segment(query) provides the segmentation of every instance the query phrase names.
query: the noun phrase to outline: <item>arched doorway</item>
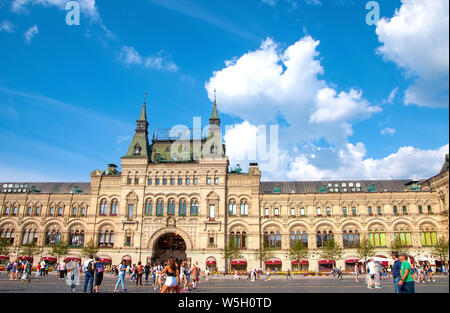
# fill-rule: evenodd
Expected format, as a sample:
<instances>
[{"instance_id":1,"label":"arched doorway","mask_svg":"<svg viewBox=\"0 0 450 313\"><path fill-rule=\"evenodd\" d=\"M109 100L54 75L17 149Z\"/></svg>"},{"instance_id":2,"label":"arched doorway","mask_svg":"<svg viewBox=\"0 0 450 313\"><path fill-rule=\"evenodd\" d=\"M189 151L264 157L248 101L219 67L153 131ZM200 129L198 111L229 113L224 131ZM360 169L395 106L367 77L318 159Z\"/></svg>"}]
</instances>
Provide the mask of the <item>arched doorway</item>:
<instances>
[{"instance_id":1,"label":"arched doorway","mask_svg":"<svg viewBox=\"0 0 450 313\"><path fill-rule=\"evenodd\" d=\"M167 261L169 257L173 257L180 260L187 260L186 249L186 243L180 234L173 232L163 234L156 240L154 246L153 251L152 263L159 263L163 264Z\"/></svg>"}]
</instances>

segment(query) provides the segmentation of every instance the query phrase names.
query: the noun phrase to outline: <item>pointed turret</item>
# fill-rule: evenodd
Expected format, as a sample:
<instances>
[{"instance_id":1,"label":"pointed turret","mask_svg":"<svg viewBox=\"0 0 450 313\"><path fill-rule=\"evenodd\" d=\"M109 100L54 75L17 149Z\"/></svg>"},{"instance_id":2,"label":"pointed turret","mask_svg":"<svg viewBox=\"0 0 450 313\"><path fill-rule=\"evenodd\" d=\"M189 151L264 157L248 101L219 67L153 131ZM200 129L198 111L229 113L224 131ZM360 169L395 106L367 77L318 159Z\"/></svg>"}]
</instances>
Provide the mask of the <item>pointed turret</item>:
<instances>
[{"instance_id":1,"label":"pointed turret","mask_svg":"<svg viewBox=\"0 0 450 313\"><path fill-rule=\"evenodd\" d=\"M217 109L216 98L216 90L214 90L214 101L212 113L210 119L209 117L210 125L215 125L220 126L220 119L218 115Z\"/></svg>"},{"instance_id":2,"label":"pointed turret","mask_svg":"<svg viewBox=\"0 0 450 313\"><path fill-rule=\"evenodd\" d=\"M129 146L127 154L123 157L128 158L150 158L150 150L148 136L148 127L149 123L147 122L146 109L146 100L144 97L144 101L139 118L137 121L137 125L135 130L135 134L133 139Z\"/></svg>"}]
</instances>

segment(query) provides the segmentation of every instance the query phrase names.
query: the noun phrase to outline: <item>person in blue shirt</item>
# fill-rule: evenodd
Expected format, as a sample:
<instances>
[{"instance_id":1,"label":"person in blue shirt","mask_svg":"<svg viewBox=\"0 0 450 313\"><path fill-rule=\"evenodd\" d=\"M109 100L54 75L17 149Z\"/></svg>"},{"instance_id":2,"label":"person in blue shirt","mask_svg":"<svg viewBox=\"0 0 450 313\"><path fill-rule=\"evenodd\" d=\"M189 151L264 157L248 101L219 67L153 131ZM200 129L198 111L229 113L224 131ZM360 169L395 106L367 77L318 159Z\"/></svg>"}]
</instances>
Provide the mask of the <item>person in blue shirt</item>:
<instances>
[{"instance_id":1,"label":"person in blue shirt","mask_svg":"<svg viewBox=\"0 0 450 313\"><path fill-rule=\"evenodd\" d=\"M400 291L398 283L400 281L401 277L401 272L400 274L401 267L401 263L402 263L399 259L399 255L397 252L393 252L392 255L393 260L394 258L394 263L392 269L392 274L394 282L394 287L395 293L400 293Z\"/></svg>"}]
</instances>

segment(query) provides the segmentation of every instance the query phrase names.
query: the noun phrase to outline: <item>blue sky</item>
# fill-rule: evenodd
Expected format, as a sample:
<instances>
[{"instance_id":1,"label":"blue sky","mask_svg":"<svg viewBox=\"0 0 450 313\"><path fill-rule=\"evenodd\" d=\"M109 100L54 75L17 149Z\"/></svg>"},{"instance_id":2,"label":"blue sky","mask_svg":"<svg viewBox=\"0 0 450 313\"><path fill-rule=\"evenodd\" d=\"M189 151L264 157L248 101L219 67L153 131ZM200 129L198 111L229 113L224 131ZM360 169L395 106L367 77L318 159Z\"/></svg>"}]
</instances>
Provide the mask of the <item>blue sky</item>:
<instances>
[{"instance_id":1,"label":"blue sky","mask_svg":"<svg viewBox=\"0 0 450 313\"><path fill-rule=\"evenodd\" d=\"M212 89L217 88L218 105L223 125L233 125L225 139L232 165L240 162L244 167L248 159L240 160L235 157L236 151L250 149L256 125L280 123L279 166L264 172L263 179L287 179L291 180L429 177L438 171L448 150L448 0L435 0L414 6L402 1L378 1L383 22L370 26L366 24L366 0L251 0L239 1L199 0L81 1L80 26L67 26L66 21L65 0L0 0L0 181L89 181L89 173L96 168L104 169L107 163L120 163L133 134L145 91L149 92L147 111L151 129L169 128L177 124L192 125L192 116L201 116L205 125L211 111ZM408 14L418 17L416 21L405 19Z\"/></svg>"}]
</instances>

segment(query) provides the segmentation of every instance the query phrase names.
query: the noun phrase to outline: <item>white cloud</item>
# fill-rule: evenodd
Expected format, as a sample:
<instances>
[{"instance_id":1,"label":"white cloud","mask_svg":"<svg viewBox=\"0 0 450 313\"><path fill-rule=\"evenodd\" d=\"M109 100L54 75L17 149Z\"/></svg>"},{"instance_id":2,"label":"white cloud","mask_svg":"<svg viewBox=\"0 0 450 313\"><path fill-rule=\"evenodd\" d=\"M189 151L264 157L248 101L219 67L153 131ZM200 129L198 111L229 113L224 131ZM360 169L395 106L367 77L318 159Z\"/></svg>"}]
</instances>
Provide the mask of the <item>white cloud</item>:
<instances>
[{"instance_id":1,"label":"white cloud","mask_svg":"<svg viewBox=\"0 0 450 313\"><path fill-rule=\"evenodd\" d=\"M369 158L365 158L366 152L364 144L360 143L353 145L349 143L346 148L339 151L338 155L340 163L339 167L333 170L320 168L312 164L311 160L304 155L297 156L288 173L289 178L295 180L315 180L338 179L400 179L404 178L421 179L430 177L438 173L444 161L444 156L449 150L448 144L434 150L426 150L418 149L410 146L398 148L398 151L384 158L379 159Z\"/></svg>"},{"instance_id":2,"label":"white cloud","mask_svg":"<svg viewBox=\"0 0 450 313\"><path fill-rule=\"evenodd\" d=\"M405 105L414 104L421 106L448 107L449 61L449 0L412 1L402 0L402 7L396 11L393 17L389 19L385 18L381 19L377 25L376 32L378 39L383 45L377 50L385 59L395 63L404 70L407 77L414 79L414 83L406 90L404 100Z\"/></svg>"},{"instance_id":3,"label":"white cloud","mask_svg":"<svg viewBox=\"0 0 450 313\"><path fill-rule=\"evenodd\" d=\"M382 129L380 133L383 135L391 135L395 134L396 130L396 129L391 128L387 127L383 129L383 131Z\"/></svg>"},{"instance_id":4,"label":"white cloud","mask_svg":"<svg viewBox=\"0 0 450 313\"><path fill-rule=\"evenodd\" d=\"M393 89L390 93L388 97L388 98L383 100L383 103L387 103L392 104L398 92L399 88L397 87Z\"/></svg>"},{"instance_id":5,"label":"white cloud","mask_svg":"<svg viewBox=\"0 0 450 313\"><path fill-rule=\"evenodd\" d=\"M263 3L269 6L274 6L276 5L276 1L274 0L261 0Z\"/></svg>"},{"instance_id":6,"label":"white cloud","mask_svg":"<svg viewBox=\"0 0 450 313\"><path fill-rule=\"evenodd\" d=\"M0 32L4 31L8 33L13 33L14 31L15 26L8 20L2 20L0 24Z\"/></svg>"},{"instance_id":7,"label":"white cloud","mask_svg":"<svg viewBox=\"0 0 450 313\"><path fill-rule=\"evenodd\" d=\"M214 100L214 89L217 89L217 103L219 111L243 120L225 131L224 138L231 166L239 162L244 171L249 161L263 162L257 152L255 159L257 125L266 124L279 124L279 144L277 156L278 166L275 170L263 171L263 179L280 179L301 180L351 178L359 179L372 178L427 177L435 174L442 162L445 149L431 150L426 151L411 147L402 147L395 153L385 158L375 159L367 157L365 145L361 142L354 144L349 142L349 138L353 133L352 123L359 120L366 119L381 111L380 107L372 105L363 96L363 92L356 87L344 91L319 78L325 71L321 64L318 49L319 42L308 35L283 50L271 39L266 39L259 48L227 61L222 69L214 72L205 86L210 99ZM422 158L420 166L405 160L407 155L415 162ZM394 169L388 162L403 163ZM393 90L390 94L391 102L397 92Z\"/></svg>"},{"instance_id":8,"label":"white cloud","mask_svg":"<svg viewBox=\"0 0 450 313\"><path fill-rule=\"evenodd\" d=\"M133 47L123 46L119 53L117 60L127 66L134 64L141 64L142 60L139 54Z\"/></svg>"},{"instance_id":9,"label":"white cloud","mask_svg":"<svg viewBox=\"0 0 450 313\"><path fill-rule=\"evenodd\" d=\"M31 27L24 33L25 41L26 43L30 43L32 38L36 35L37 35L39 31L37 25L35 25Z\"/></svg>"},{"instance_id":10,"label":"white cloud","mask_svg":"<svg viewBox=\"0 0 450 313\"><path fill-rule=\"evenodd\" d=\"M118 61L127 66L135 64L139 65L143 65L144 67L159 70L172 72L176 72L178 69L177 65L173 62L170 55L166 53L162 49L157 55L151 55L146 58L142 58L137 50L133 47L124 46L121 49L117 58Z\"/></svg>"}]
</instances>

